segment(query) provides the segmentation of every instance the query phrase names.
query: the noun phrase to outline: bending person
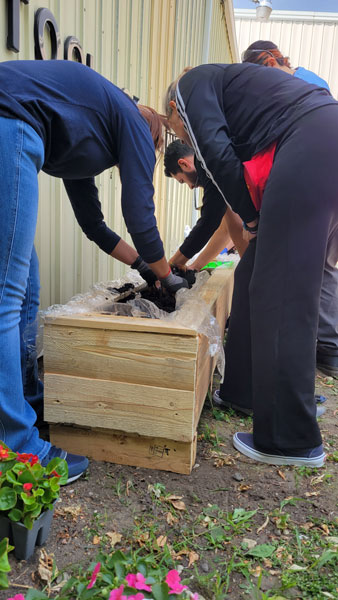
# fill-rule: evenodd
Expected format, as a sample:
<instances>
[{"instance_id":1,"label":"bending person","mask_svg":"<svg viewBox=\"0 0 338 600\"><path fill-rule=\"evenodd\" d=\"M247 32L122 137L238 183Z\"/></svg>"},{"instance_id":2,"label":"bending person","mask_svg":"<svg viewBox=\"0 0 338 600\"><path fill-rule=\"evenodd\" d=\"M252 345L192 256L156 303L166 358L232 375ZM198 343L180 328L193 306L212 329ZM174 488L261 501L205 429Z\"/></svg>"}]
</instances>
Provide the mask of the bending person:
<instances>
[{"instance_id":1,"label":"bending person","mask_svg":"<svg viewBox=\"0 0 338 600\"><path fill-rule=\"evenodd\" d=\"M19 326L30 273L38 205L38 172L42 170L50 175L62 178L79 224L89 238L97 243L102 250L127 264L132 264L140 256L151 268L156 277L172 292L185 285L183 280L173 275L165 257L154 214L152 177L155 163L154 143L147 123L132 100L118 88L90 68L75 61L13 61L0 64L0 143L1 163L0 198L0 437L12 450L36 454L43 465L56 455L67 459L69 470L69 482L78 478L88 466L88 460L84 456L71 455L43 440L35 426L36 413L24 396L20 364L20 343ZM113 165L119 165L122 187L122 213L137 250L132 248L105 225L94 177ZM154 133L155 144L159 143L159 136Z\"/></svg>"},{"instance_id":2,"label":"bending person","mask_svg":"<svg viewBox=\"0 0 338 600\"><path fill-rule=\"evenodd\" d=\"M204 170L195 156L192 148L176 139L166 147L164 158L165 175L173 178L181 184L187 184L191 189L202 187L204 192L202 203L201 216L190 233L176 252L169 261L178 266L184 265L208 243L207 247L203 251L189 267L199 270L222 251L226 247L233 242L242 257L247 245L243 238L243 226L240 217L233 212L230 207L227 207L222 196L212 182L206 175Z\"/></svg>"},{"instance_id":3,"label":"bending person","mask_svg":"<svg viewBox=\"0 0 338 600\"><path fill-rule=\"evenodd\" d=\"M251 241L235 272L235 282L242 271L242 293L234 293L232 310L248 312L242 344L246 351L242 356L241 379L249 383L253 409L253 433L236 433L233 440L235 447L244 454L258 461L276 464L323 466L325 455L316 416L315 387L315 354L321 286L328 242L338 236L338 172L335 163L338 147L338 104L326 90L309 84L278 69L265 69L258 65L246 64L220 65L202 65L188 72L169 86L166 99L166 109L171 127L180 138L193 146L197 157L207 174L224 198L241 217ZM265 187L260 216L252 202L244 179L243 162L249 161L258 154L274 150L273 165ZM248 301L242 301L244 292Z\"/></svg>"}]
</instances>

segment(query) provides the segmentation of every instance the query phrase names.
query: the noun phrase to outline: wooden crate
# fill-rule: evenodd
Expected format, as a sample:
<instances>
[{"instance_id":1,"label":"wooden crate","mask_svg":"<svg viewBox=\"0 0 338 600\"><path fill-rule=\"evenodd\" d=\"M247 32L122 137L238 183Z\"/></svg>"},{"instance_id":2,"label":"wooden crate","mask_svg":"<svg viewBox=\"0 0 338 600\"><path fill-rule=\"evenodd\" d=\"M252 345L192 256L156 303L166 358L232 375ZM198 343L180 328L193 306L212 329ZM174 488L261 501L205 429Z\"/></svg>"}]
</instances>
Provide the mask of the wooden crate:
<instances>
[{"instance_id":1,"label":"wooden crate","mask_svg":"<svg viewBox=\"0 0 338 600\"><path fill-rule=\"evenodd\" d=\"M45 420L49 422L52 443L72 452L86 455L94 459L190 474L196 455L196 430L216 361L210 356L207 338L192 329L159 320L97 314L66 316L46 319L44 330L45 399ZM201 296L217 318L222 331L230 311L233 283L233 269L217 269L201 289Z\"/></svg>"}]
</instances>

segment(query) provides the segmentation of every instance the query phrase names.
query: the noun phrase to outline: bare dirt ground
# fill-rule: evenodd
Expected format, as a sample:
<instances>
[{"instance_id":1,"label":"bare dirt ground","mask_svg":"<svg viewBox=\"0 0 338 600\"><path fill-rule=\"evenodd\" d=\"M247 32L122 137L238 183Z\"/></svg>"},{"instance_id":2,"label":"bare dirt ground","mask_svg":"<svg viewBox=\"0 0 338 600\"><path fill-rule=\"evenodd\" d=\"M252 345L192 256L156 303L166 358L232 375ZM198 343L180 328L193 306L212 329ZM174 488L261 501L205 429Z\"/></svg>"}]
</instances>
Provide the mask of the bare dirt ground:
<instances>
[{"instance_id":1,"label":"bare dirt ground","mask_svg":"<svg viewBox=\"0 0 338 600\"><path fill-rule=\"evenodd\" d=\"M46 581L41 580L41 564L70 572L74 563L89 564L99 550L138 548L153 553L168 564L181 564L184 568L181 576L189 581L189 587L207 600L253 598L313 598L317 600L338 597L338 581L334 566L338 549L337 495L338 383L317 373L317 392L327 396L327 410L320 423L328 458L324 469L276 467L256 463L240 455L231 445L232 434L239 430L250 431L251 419L212 410L209 400L206 401L199 429L198 453L195 467L189 476L92 461L88 473L78 481L62 489L61 500L57 505L49 539L43 548L44 555L38 547L30 560L21 562L11 557L10 589L0 592L1 600L28 591L26 586L42 589Z\"/></svg>"}]
</instances>

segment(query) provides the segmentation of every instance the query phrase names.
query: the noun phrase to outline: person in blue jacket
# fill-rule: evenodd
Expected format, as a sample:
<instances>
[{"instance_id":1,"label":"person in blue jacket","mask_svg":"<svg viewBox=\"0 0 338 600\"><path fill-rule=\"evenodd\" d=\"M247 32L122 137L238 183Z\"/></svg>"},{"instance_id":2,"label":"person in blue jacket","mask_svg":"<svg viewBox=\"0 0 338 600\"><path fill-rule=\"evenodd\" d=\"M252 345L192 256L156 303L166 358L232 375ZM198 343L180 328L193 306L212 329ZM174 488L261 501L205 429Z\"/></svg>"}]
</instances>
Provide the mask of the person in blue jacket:
<instances>
[{"instance_id":1,"label":"person in blue jacket","mask_svg":"<svg viewBox=\"0 0 338 600\"><path fill-rule=\"evenodd\" d=\"M242 218L249 244L235 272L235 289L237 270L246 271L243 293L247 292L249 317L243 336L246 353L242 365L241 378L250 382L253 411L253 433L237 432L233 438L233 445L243 454L257 461L280 465L306 465L317 468L324 464L325 454L316 417L315 384L315 363L319 308L324 267L330 240L338 240L338 171L336 163L338 152L338 105L326 88L310 84L279 69L266 69L259 65L246 64L208 64L198 66L172 82L166 93L165 108L170 126L180 138L194 148L197 159L226 202ZM272 168L266 182L259 214L253 203L245 181L243 164L258 156L269 156L274 151ZM243 295L239 289L232 305L243 301Z\"/></svg>"},{"instance_id":2,"label":"person in blue jacket","mask_svg":"<svg viewBox=\"0 0 338 600\"><path fill-rule=\"evenodd\" d=\"M213 399L216 406L223 409L230 408L248 414L252 414L252 403L251 382L249 378L245 379L241 377L241 368L244 360L249 360L248 344L245 339L244 332L247 328L249 318L249 300L245 281L246 275L245 271L243 286L240 278L241 270L240 268L235 279L237 284L234 294L241 293L241 303L235 302L225 348L226 356L226 365L223 384L214 392ZM320 299L319 315L316 352L316 366L325 373L334 377L338 377L338 271L336 264L338 253L338 237L330 236L328 242ZM251 44L242 55L243 63L251 63L279 69L295 77L329 90L327 82L311 71L300 67L292 68L288 58L283 56L278 48L273 42L260 40ZM324 407L317 407L317 417L324 411ZM255 239L250 246L255 246ZM313 244L317 243L314 237ZM320 401L324 398L319 396Z\"/></svg>"},{"instance_id":3,"label":"person in blue jacket","mask_svg":"<svg viewBox=\"0 0 338 600\"><path fill-rule=\"evenodd\" d=\"M25 350L20 342L25 334L25 325L32 321L30 314L32 306L36 308L39 300L30 298L30 286L34 279L34 296L37 295L37 261L33 246L37 218L38 196L38 174L40 170L55 177L62 178L78 222L89 239L95 241L103 251L137 269L150 283L157 279L172 293L186 285L185 280L172 274L166 259L154 216L153 187L152 180L155 163L154 139L156 144L160 142L162 128L154 126L151 114L156 115L150 108L143 109L144 117L133 101L122 91L89 67L70 61L20 61L0 63L0 331L0 438L14 451L36 454L43 465L56 455L67 459L69 470L69 481L73 481L82 474L89 464L84 456L71 455L42 439L35 425L36 413L33 407L35 394L26 393L24 368L21 374L21 363L25 363ZM105 224L94 179L97 174L118 164L122 185L122 213L136 250L127 244ZM152 138L149 122L154 134Z\"/></svg>"},{"instance_id":4,"label":"person in blue jacket","mask_svg":"<svg viewBox=\"0 0 338 600\"><path fill-rule=\"evenodd\" d=\"M317 367L324 373L338 379L338 271L336 264L338 253L338 240L330 239L324 270L320 304L317 343ZM315 73L302 67L292 68L288 57L283 56L277 46L271 41L258 40L250 45L243 54L242 62L249 62L269 67L278 68L295 77L329 90L327 82Z\"/></svg>"}]
</instances>

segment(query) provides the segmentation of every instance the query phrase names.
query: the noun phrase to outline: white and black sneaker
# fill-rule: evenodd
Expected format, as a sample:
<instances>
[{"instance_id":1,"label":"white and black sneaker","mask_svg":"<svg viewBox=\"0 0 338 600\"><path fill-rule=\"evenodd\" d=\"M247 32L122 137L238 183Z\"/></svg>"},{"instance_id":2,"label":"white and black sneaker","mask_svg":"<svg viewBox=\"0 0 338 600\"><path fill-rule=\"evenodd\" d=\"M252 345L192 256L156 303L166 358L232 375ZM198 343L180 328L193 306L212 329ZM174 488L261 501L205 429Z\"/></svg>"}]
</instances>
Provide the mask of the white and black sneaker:
<instances>
[{"instance_id":1,"label":"white and black sneaker","mask_svg":"<svg viewBox=\"0 0 338 600\"><path fill-rule=\"evenodd\" d=\"M259 462L276 465L291 465L296 466L323 467L326 456L322 445L312 448L301 450L295 450L287 454L281 451L267 450L261 451L255 446L252 433L237 432L233 437L233 444L236 449L243 454L248 457Z\"/></svg>"}]
</instances>

